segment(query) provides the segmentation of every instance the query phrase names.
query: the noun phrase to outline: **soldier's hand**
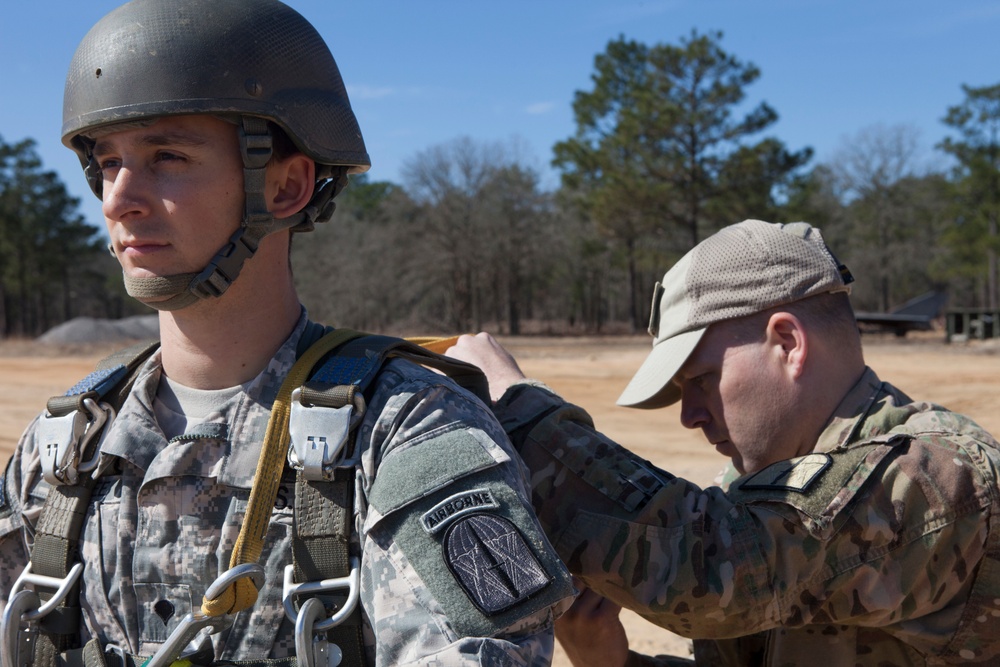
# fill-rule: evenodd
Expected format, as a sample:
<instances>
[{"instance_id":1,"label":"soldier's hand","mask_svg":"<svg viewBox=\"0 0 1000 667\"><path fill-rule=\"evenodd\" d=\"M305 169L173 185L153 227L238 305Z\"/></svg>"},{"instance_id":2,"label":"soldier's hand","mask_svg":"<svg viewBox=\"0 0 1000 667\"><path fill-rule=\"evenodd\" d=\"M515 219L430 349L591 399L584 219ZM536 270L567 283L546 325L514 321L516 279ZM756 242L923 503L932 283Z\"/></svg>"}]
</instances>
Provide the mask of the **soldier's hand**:
<instances>
[{"instance_id":1,"label":"soldier's hand","mask_svg":"<svg viewBox=\"0 0 1000 667\"><path fill-rule=\"evenodd\" d=\"M475 335L467 334L460 336L456 344L447 350L445 354L454 358L471 363L482 369L488 379L491 399L497 402L510 385L526 378L513 356L488 333L482 332Z\"/></svg>"},{"instance_id":2,"label":"soldier's hand","mask_svg":"<svg viewBox=\"0 0 1000 667\"><path fill-rule=\"evenodd\" d=\"M575 667L621 667L625 665L628 655L628 641L624 628L619 618L620 606L587 588L582 588L582 592L572 605L555 623L555 634L560 644Z\"/></svg>"}]
</instances>

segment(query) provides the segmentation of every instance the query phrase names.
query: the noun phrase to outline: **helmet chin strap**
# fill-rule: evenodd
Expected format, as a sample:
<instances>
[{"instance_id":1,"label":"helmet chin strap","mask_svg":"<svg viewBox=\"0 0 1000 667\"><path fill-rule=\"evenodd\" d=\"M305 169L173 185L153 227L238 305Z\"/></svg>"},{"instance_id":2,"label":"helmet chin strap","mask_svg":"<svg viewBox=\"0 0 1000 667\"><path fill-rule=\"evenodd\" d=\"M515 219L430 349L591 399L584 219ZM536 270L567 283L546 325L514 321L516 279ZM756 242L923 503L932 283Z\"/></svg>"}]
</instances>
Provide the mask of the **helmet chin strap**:
<instances>
[{"instance_id":1,"label":"helmet chin strap","mask_svg":"<svg viewBox=\"0 0 1000 667\"><path fill-rule=\"evenodd\" d=\"M347 168L317 164L317 186L309 204L301 211L287 218L277 219L267 210L265 194L266 166L273 155L272 138L265 119L243 115L239 131L240 145L244 166L245 208L241 225L201 272L139 278L123 275L128 295L157 310L170 311L186 308L199 300L221 296L237 278L245 262L255 254L261 240L269 234L286 229L296 232L311 231L316 224L331 219L335 206L333 199L347 185Z\"/></svg>"}]
</instances>

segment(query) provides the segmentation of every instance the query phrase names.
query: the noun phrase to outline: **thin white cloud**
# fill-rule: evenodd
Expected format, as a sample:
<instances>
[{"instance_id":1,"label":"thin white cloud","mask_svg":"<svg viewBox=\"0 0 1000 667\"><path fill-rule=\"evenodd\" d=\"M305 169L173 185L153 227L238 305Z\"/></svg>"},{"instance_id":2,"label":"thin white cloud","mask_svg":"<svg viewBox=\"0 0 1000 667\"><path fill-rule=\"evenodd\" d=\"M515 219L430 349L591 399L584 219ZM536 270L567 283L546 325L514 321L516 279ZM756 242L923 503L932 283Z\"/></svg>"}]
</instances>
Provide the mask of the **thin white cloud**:
<instances>
[{"instance_id":1,"label":"thin white cloud","mask_svg":"<svg viewBox=\"0 0 1000 667\"><path fill-rule=\"evenodd\" d=\"M357 99L379 99L387 97L393 94L393 89L389 87L380 87L364 85L356 86L347 85L349 97Z\"/></svg>"},{"instance_id":2,"label":"thin white cloud","mask_svg":"<svg viewBox=\"0 0 1000 667\"><path fill-rule=\"evenodd\" d=\"M533 115L541 115L550 112L555 106L553 102L537 102L539 103L534 103L526 107L526 113Z\"/></svg>"}]
</instances>

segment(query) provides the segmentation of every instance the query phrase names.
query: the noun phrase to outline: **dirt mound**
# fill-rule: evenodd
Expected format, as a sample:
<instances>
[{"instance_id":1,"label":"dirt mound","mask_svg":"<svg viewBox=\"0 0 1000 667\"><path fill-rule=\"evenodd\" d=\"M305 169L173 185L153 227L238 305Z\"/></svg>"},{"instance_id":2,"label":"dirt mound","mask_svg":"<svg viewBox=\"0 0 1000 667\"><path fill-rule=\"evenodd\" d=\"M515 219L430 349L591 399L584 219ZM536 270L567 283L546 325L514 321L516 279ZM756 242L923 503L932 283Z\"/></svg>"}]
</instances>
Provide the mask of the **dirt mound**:
<instances>
[{"instance_id":1,"label":"dirt mound","mask_svg":"<svg viewBox=\"0 0 1000 667\"><path fill-rule=\"evenodd\" d=\"M156 314L135 316L115 320L86 317L79 317L53 327L36 340L41 343L64 345L69 344L114 342L158 338L159 334L158 318Z\"/></svg>"}]
</instances>

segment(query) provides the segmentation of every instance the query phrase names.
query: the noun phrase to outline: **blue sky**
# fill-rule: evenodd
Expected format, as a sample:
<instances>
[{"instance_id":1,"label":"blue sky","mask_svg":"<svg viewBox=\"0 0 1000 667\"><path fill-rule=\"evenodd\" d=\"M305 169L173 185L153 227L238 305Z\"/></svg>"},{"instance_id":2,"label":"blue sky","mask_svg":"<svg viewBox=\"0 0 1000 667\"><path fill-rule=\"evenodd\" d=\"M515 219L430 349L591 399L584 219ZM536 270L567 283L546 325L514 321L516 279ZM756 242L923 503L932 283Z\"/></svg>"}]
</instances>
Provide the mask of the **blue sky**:
<instances>
[{"instance_id":1,"label":"blue sky","mask_svg":"<svg viewBox=\"0 0 1000 667\"><path fill-rule=\"evenodd\" d=\"M962 101L961 85L983 86L1000 83L1000 3L992 0L357 0L289 0L327 39L342 71L373 162L372 179L399 181L402 165L424 149L465 136L484 142L517 141L549 186L559 181L549 166L552 144L574 134L571 103L575 91L590 88L594 56L620 35L649 44L675 42L692 31L723 31L722 48L761 69L761 78L747 90L749 103L767 101L781 117L770 132L793 149L812 146L819 161L830 158L851 137L870 126L905 124L918 129L928 162L937 159L932 146L947 134L940 120L948 107ZM63 78L76 45L92 24L118 4L117 0L39 0L6 2L0 25L0 56L4 63L0 134L7 142L33 137L46 167L58 172L70 191L82 200L81 211L91 223L101 224L100 204L88 191L74 155L59 142Z\"/></svg>"}]
</instances>

